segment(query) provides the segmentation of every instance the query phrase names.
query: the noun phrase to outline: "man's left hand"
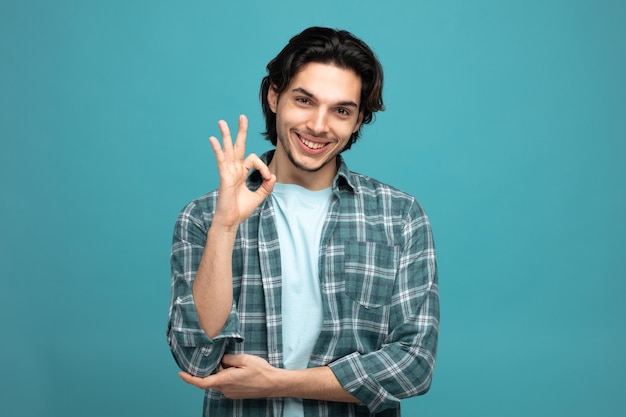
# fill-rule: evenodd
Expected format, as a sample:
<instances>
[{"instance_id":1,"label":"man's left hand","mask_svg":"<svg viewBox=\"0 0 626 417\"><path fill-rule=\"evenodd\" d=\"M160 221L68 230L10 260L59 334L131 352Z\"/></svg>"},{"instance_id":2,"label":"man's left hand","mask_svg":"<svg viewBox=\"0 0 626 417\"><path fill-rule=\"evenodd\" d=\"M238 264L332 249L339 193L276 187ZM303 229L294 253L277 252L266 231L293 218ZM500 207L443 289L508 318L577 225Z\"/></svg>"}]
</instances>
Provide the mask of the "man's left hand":
<instances>
[{"instance_id":1,"label":"man's left hand","mask_svg":"<svg viewBox=\"0 0 626 417\"><path fill-rule=\"evenodd\" d=\"M223 393L228 399L247 399L273 397L277 396L275 374L281 370L272 366L265 360L257 356L244 354L237 355L225 354L222 360L222 365L218 372L203 378L193 376L185 372L180 372L179 375L183 381L202 389L214 389Z\"/></svg>"}]
</instances>

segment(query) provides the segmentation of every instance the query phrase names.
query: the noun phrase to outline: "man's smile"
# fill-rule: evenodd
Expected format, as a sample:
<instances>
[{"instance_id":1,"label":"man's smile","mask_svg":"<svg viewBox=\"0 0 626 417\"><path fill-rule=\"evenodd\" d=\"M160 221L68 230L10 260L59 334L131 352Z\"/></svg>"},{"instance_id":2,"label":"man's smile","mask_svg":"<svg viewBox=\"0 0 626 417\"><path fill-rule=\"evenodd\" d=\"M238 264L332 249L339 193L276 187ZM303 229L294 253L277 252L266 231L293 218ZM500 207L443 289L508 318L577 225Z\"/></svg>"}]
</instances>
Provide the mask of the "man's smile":
<instances>
[{"instance_id":1,"label":"man's smile","mask_svg":"<svg viewBox=\"0 0 626 417\"><path fill-rule=\"evenodd\" d=\"M301 144L305 146L308 150L317 151L321 150L327 146L331 142L321 142L318 140L314 140L308 135L295 131L295 135L298 139Z\"/></svg>"}]
</instances>

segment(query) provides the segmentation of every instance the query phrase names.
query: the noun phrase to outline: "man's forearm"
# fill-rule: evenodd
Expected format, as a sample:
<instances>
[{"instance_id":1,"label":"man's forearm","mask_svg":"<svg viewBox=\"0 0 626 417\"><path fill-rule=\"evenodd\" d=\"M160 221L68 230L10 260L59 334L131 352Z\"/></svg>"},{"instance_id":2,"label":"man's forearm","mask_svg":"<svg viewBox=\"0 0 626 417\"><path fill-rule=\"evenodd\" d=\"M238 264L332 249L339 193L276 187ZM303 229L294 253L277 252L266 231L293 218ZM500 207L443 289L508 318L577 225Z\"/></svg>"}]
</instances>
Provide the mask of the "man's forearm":
<instances>
[{"instance_id":1,"label":"man's forearm","mask_svg":"<svg viewBox=\"0 0 626 417\"><path fill-rule=\"evenodd\" d=\"M344 389L339 382L332 371L328 366L321 366L321 367L293 370L277 369L276 388L276 392L273 396L341 402L360 402Z\"/></svg>"},{"instance_id":2,"label":"man's forearm","mask_svg":"<svg viewBox=\"0 0 626 417\"><path fill-rule=\"evenodd\" d=\"M225 354L222 361L222 367L217 373L204 377L196 377L184 372L179 375L186 382L202 389L215 389L223 393L227 398L236 399L242 399L280 397L296 398L340 402L351 402L355 403L359 401L345 390L341 385L330 368L326 366L296 370L289 370L273 367L264 359L257 356L244 354L240 355Z\"/></svg>"},{"instance_id":3,"label":"man's forearm","mask_svg":"<svg viewBox=\"0 0 626 417\"><path fill-rule=\"evenodd\" d=\"M230 230L211 226L207 234L207 240L204 252L193 285L193 296L200 325L207 335L212 338L219 334L225 323L232 308L232 252L236 235L236 228Z\"/></svg>"}]
</instances>

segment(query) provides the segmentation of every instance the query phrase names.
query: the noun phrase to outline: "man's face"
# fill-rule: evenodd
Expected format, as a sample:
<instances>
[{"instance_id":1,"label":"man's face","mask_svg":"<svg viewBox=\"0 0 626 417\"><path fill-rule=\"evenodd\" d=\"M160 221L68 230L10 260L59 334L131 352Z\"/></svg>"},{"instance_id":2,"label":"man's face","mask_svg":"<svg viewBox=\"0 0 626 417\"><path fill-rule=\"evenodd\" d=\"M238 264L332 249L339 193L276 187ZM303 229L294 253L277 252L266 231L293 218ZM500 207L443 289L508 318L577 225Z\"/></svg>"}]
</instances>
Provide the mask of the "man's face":
<instances>
[{"instance_id":1,"label":"man's face","mask_svg":"<svg viewBox=\"0 0 626 417\"><path fill-rule=\"evenodd\" d=\"M278 164L277 179L281 182L293 182L298 183L297 178L302 177L303 172L316 173L317 177L333 178L336 172L335 157L344 149L352 134L358 130L362 121L362 114L359 110L361 87L361 78L351 70L339 68L333 65L312 62L304 65L293 78L289 86L279 95L270 87L268 94L268 102L272 111L276 113L277 133L277 146L274 158Z\"/></svg>"}]
</instances>

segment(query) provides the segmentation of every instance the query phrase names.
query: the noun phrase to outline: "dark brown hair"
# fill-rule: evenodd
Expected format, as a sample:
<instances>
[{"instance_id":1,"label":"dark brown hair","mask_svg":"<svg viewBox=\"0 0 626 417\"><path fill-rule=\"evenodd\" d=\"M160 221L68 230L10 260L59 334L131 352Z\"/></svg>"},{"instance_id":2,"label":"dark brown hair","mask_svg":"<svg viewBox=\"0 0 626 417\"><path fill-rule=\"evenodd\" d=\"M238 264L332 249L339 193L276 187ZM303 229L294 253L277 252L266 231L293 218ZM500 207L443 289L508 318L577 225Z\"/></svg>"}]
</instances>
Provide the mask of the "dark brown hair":
<instances>
[{"instance_id":1,"label":"dark brown hair","mask_svg":"<svg viewBox=\"0 0 626 417\"><path fill-rule=\"evenodd\" d=\"M375 112L385 110L382 98L383 78L382 66L369 46L347 31L320 27L311 27L293 37L280 53L267 64L267 74L262 81L260 91L260 97L266 124L266 130L263 134L275 146L277 141L276 120L276 115L269 106L267 96L269 89L273 87L279 95L286 89L297 72L306 64L313 62L335 65L340 68L352 70L361 78L362 85L359 109L363 114L363 120L362 125L370 123ZM353 133L344 150L349 149L360 136L360 129Z\"/></svg>"}]
</instances>

